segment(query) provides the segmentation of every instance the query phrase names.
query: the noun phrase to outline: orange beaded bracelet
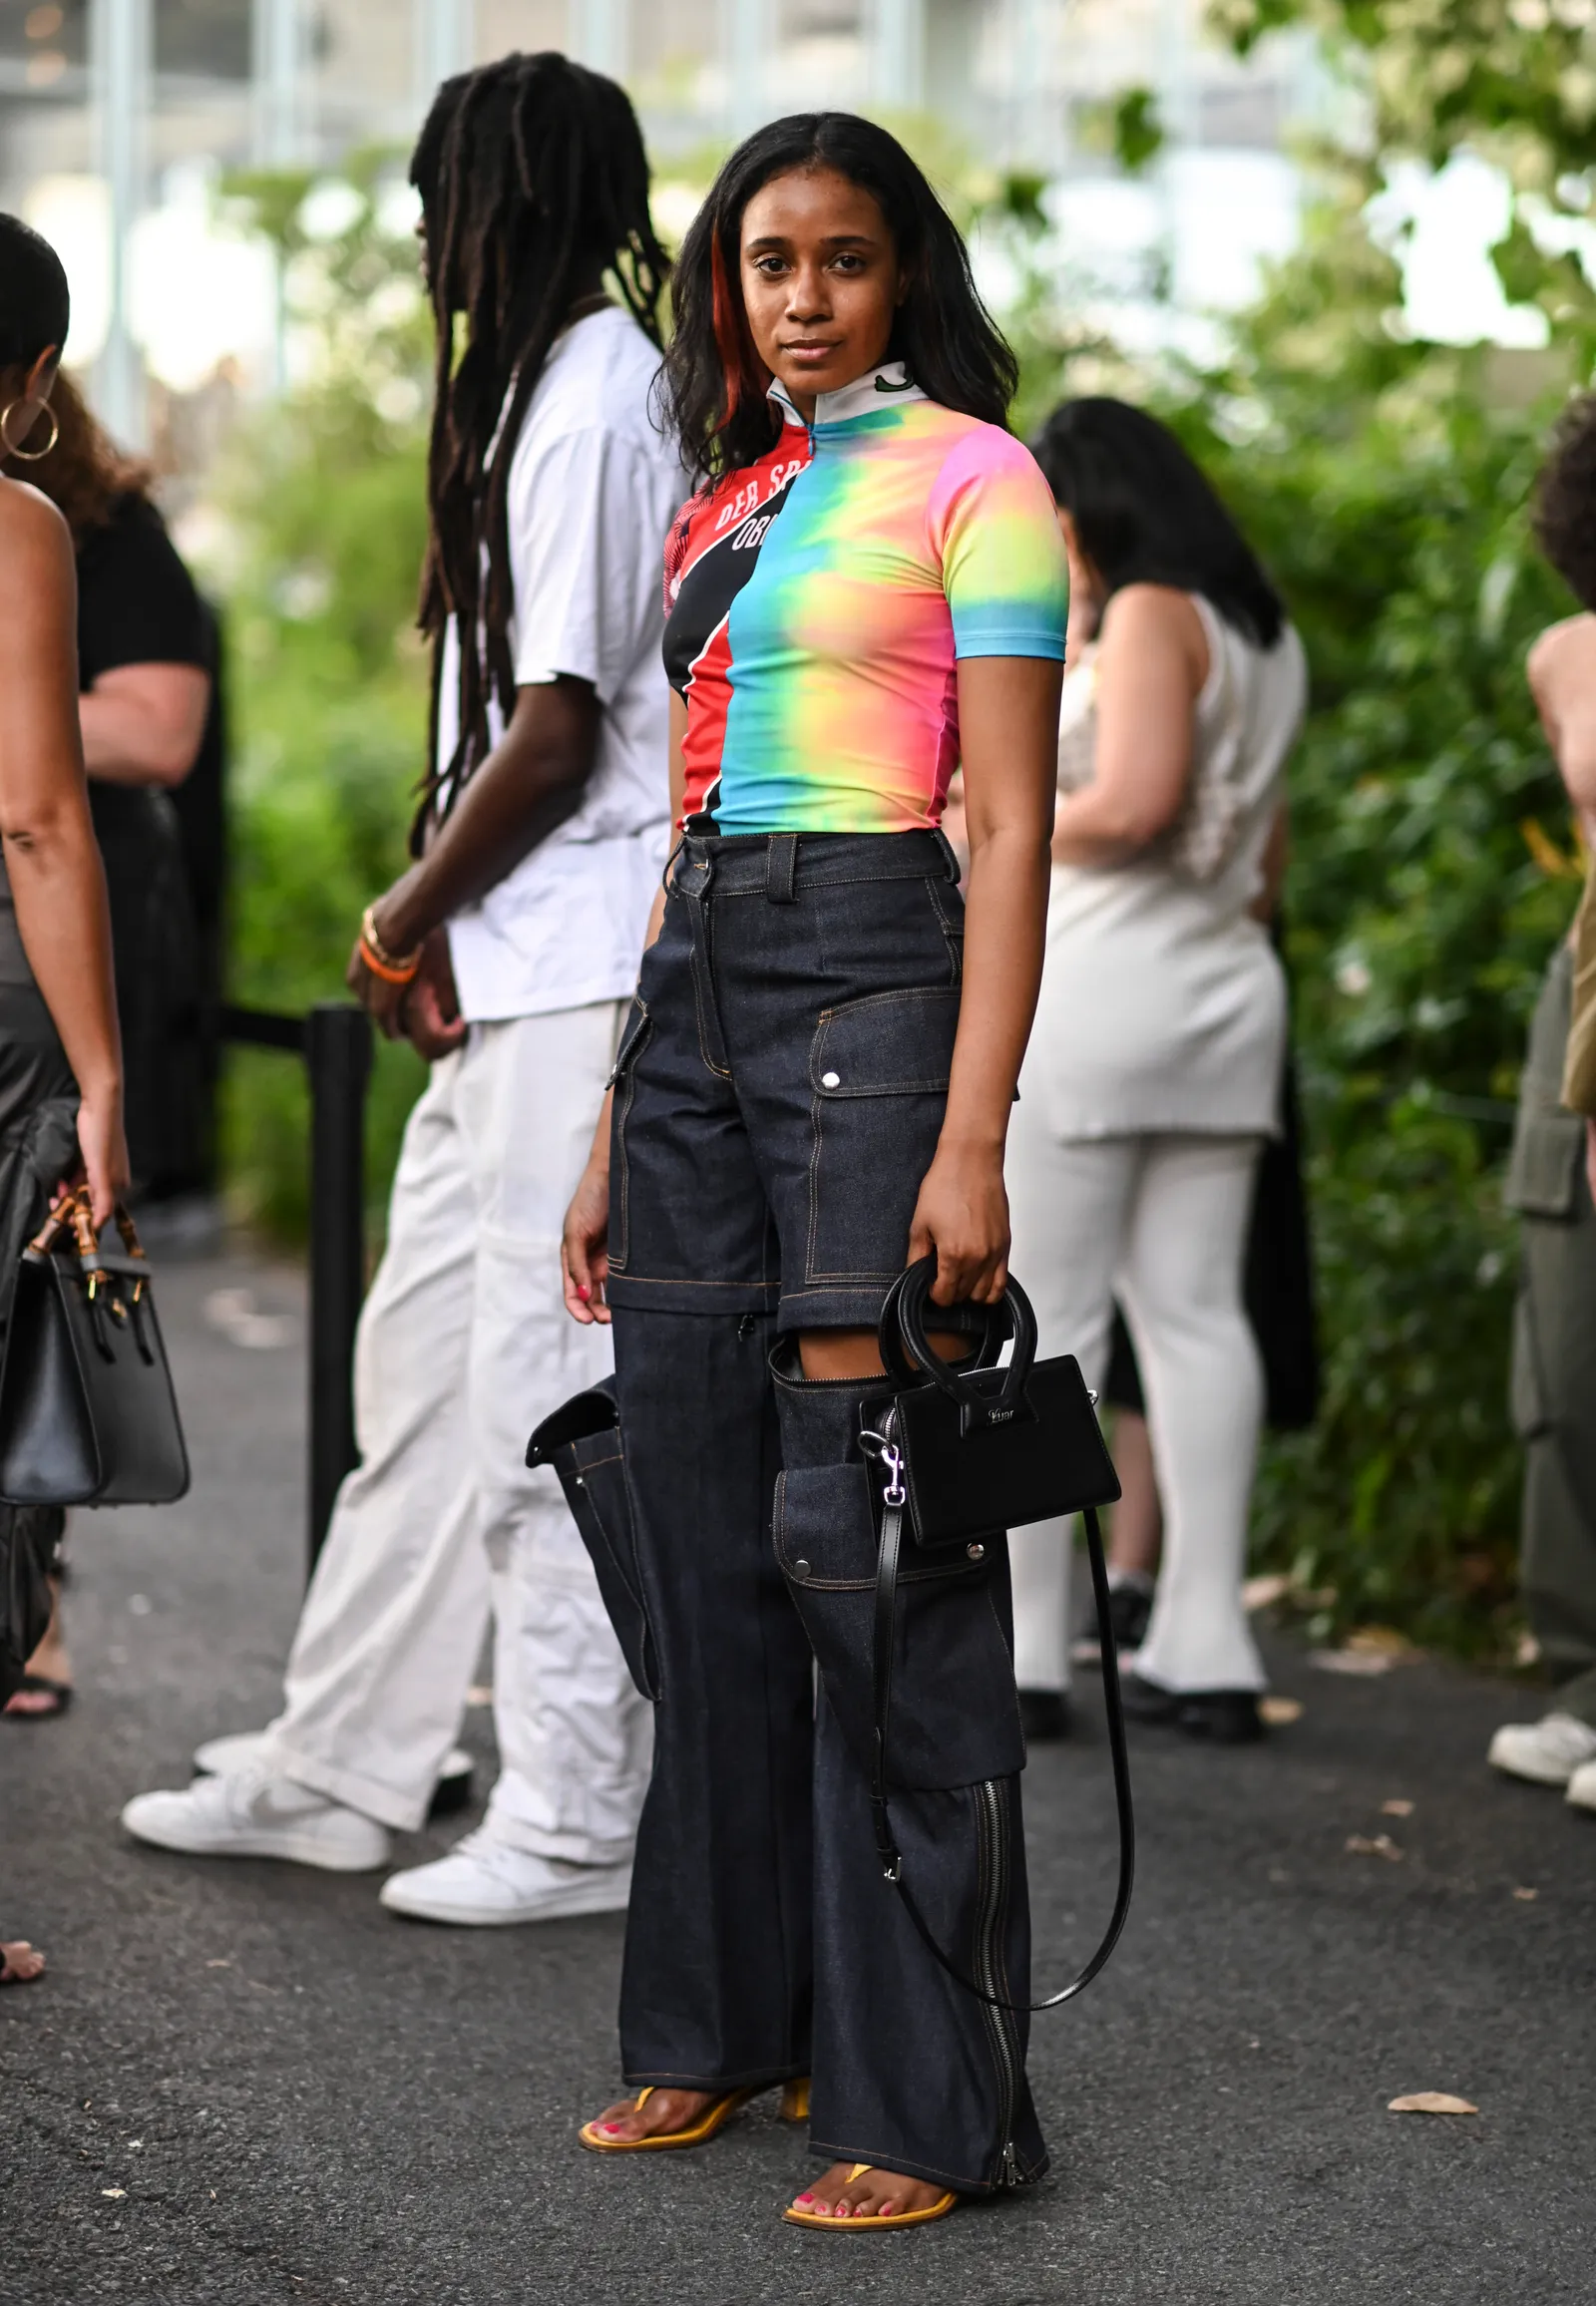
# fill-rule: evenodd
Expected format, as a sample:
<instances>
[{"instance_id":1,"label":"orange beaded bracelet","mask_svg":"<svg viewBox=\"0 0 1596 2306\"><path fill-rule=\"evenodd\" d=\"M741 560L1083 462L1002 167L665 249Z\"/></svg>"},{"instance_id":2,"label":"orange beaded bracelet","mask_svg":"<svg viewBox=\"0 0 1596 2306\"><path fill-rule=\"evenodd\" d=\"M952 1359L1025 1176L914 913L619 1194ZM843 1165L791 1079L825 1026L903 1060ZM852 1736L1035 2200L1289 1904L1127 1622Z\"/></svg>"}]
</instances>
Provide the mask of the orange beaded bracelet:
<instances>
[{"instance_id":1,"label":"orange beaded bracelet","mask_svg":"<svg viewBox=\"0 0 1596 2306\"><path fill-rule=\"evenodd\" d=\"M373 907L368 905L362 916L359 944L363 961L370 971L385 982L401 985L410 983L419 971L424 950L419 946L408 956L396 956L387 951L375 928Z\"/></svg>"}]
</instances>

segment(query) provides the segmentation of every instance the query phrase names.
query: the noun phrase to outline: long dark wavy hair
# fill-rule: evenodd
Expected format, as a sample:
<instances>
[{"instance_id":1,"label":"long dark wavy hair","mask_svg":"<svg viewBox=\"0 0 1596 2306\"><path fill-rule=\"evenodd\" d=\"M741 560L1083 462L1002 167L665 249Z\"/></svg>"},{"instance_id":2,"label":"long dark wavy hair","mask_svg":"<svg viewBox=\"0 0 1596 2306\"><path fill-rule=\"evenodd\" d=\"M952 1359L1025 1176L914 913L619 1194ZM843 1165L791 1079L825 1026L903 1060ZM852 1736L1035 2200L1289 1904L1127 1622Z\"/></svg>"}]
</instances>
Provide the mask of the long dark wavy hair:
<instances>
[{"instance_id":1,"label":"long dark wavy hair","mask_svg":"<svg viewBox=\"0 0 1596 2306\"><path fill-rule=\"evenodd\" d=\"M432 749L416 837L444 784L451 803L490 748L489 697L509 716L514 700L507 490L516 439L551 348L578 297L602 266L617 282L627 308L655 344L660 342L658 307L669 265L650 220L648 164L631 104L619 86L554 52L512 55L443 83L422 130L409 170L424 209L427 284L436 328L435 398L428 466L429 539L417 620L433 642ZM452 617L460 632L459 740L449 762L436 762L438 704L444 637Z\"/></svg>"},{"instance_id":2,"label":"long dark wavy hair","mask_svg":"<svg viewBox=\"0 0 1596 2306\"><path fill-rule=\"evenodd\" d=\"M779 438L779 419L766 397L770 379L751 341L740 289L740 227L747 203L772 178L805 170L830 169L875 196L910 284L887 352L932 399L961 412L1002 426L1018 380L1016 358L989 315L976 288L964 240L921 170L895 138L871 121L840 111L789 116L757 130L725 162L683 242L673 279L674 331L662 375L666 405L689 466L706 482L755 462Z\"/></svg>"},{"instance_id":3,"label":"long dark wavy hair","mask_svg":"<svg viewBox=\"0 0 1596 2306\"><path fill-rule=\"evenodd\" d=\"M1273 647L1287 621L1282 598L1206 477L1171 431L1149 414L1114 398L1066 400L1050 414L1031 446L1059 506L1071 513L1081 548L1102 577L1109 594L1133 582L1150 582L1204 595L1226 622L1260 647Z\"/></svg>"}]
</instances>

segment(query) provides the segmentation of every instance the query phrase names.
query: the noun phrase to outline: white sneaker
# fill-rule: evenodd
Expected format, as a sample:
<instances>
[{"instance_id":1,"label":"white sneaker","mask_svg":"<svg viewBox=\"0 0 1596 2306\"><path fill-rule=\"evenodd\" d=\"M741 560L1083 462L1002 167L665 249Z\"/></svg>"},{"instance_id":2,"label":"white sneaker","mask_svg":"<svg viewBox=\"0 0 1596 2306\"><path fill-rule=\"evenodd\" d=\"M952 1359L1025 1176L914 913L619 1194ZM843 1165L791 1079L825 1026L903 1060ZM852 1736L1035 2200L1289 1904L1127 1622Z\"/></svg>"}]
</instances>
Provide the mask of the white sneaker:
<instances>
[{"instance_id":1,"label":"white sneaker","mask_svg":"<svg viewBox=\"0 0 1596 2306\"><path fill-rule=\"evenodd\" d=\"M1568 1782L1565 1797L1570 1804L1596 1812L1596 1759L1584 1763L1574 1771Z\"/></svg>"},{"instance_id":2,"label":"white sneaker","mask_svg":"<svg viewBox=\"0 0 1596 2306\"><path fill-rule=\"evenodd\" d=\"M629 1899L631 1869L629 1860L610 1866L585 1865L552 1859L511 1847L483 1826L470 1833L445 1858L391 1875L380 1891L380 1901L388 1910L414 1918L452 1924L494 1926L623 1910Z\"/></svg>"},{"instance_id":3,"label":"white sneaker","mask_svg":"<svg viewBox=\"0 0 1596 2306\"><path fill-rule=\"evenodd\" d=\"M1490 1765L1526 1780L1554 1786L1566 1786L1579 1768L1596 1759L1596 1730L1570 1716L1552 1713L1533 1725L1507 1725L1496 1730L1487 1753Z\"/></svg>"},{"instance_id":4,"label":"white sneaker","mask_svg":"<svg viewBox=\"0 0 1596 2306\"><path fill-rule=\"evenodd\" d=\"M134 1837L155 1846L189 1854L275 1858L337 1872L376 1870L389 1861L391 1836L383 1825L291 1781L254 1768L236 1772L201 1777L184 1791L156 1791L133 1798L122 1811L122 1824Z\"/></svg>"},{"instance_id":5,"label":"white sneaker","mask_svg":"<svg viewBox=\"0 0 1596 2306\"><path fill-rule=\"evenodd\" d=\"M264 1757L268 1731L232 1733L208 1739L194 1749L193 1764L197 1775L217 1775L234 1774L254 1766ZM456 1745L446 1755L440 1773L440 1784L470 1778L474 1766L472 1754Z\"/></svg>"}]
</instances>

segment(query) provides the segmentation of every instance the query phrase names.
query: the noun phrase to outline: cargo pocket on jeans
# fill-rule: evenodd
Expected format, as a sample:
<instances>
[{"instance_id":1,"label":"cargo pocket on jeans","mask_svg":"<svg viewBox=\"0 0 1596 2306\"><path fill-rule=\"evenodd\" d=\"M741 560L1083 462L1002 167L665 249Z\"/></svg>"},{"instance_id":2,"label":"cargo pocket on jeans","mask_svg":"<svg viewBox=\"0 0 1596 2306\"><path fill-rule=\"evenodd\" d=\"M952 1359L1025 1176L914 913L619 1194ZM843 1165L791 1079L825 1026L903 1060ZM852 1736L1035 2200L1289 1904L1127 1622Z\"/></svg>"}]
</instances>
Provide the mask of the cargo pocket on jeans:
<instances>
[{"instance_id":1,"label":"cargo pocket on jeans","mask_svg":"<svg viewBox=\"0 0 1596 2306\"><path fill-rule=\"evenodd\" d=\"M823 1013L813 1038L810 1062L812 1133L807 1282L890 1281L903 1267L915 1203L942 1129L960 1006L958 985L913 988L870 994Z\"/></svg>"},{"instance_id":2,"label":"cargo pocket on jeans","mask_svg":"<svg viewBox=\"0 0 1596 2306\"><path fill-rule=\"evenodd\" d=\"M527 1451L528 1467L554 1466L590 1557L603 1603L635 1687L644 1698L656 1703L660 1695L655 1648L643 1598L616 1403L606 1384L575 1397L535 1430Z\"/></svg>"},{"instance_id":3,"label":"cargo pocket on jeans","mask_svg":"<svg viewBox=\"0 0 1596 2306\"><path fill-rule=\"evenodd\" d=\"M899 1600L899 1641L894 1667L891 1744L893 1784L909 1790L944 1790L1018 1770L1025 1760L1010 1654L993 1600L994 1554L1003 1540L986 1539L987 1559L975 1565L964 1554L933 1562L906 1545ZM829 1701L855 1757L868 1769L874 1735L873 1653L877 1538L869 1469L862 1464L785 1470L777 1481L774 1516L774 1548L817 1660Z\"/></svg>"},{"instance_id":4,"label":"cargo pocket on jeans","mask_svg":"<svg viewBox=\"0 0 1596 2306\"><path fill-rule=\"evenodd\" d=\"M635 1065L652 1030L648 1009L639 996L634 996L631 1013L625 1026L606 1087L615 1091L611 1111L611 1169L608 1255L610 1267L619 1274L625 1268L628 1225L628 1167L626 1145L626 1126L634 1093Z\"/></svg>"}]
</instances>

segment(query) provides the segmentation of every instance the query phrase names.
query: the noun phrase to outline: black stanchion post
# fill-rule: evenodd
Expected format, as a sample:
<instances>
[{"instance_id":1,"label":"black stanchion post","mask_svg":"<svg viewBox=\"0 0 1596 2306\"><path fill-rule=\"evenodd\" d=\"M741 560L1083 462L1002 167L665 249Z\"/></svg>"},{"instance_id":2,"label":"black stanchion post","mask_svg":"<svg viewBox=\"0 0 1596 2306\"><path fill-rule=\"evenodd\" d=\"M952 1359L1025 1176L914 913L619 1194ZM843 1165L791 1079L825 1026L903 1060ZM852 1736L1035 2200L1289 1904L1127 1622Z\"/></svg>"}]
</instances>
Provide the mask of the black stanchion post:
<instances>
[{"instance_id":1,"label":"black stanchion post","mask_svg":"<svg viewBox=\"0 0 1596 2306\"><path fill-rule=\"evenodd\" d=\"M371 1026L364 1010L346 1003L324 1002L313 1005L306 1020L305 1047L311 1108L309 1300L310 1304L308 1557L312 1570L326 1533L338 1487L356 1462L352 1377L355 1332L364 1291L364 1113L372 1055Z\"/></svg>"}]
</instances>

